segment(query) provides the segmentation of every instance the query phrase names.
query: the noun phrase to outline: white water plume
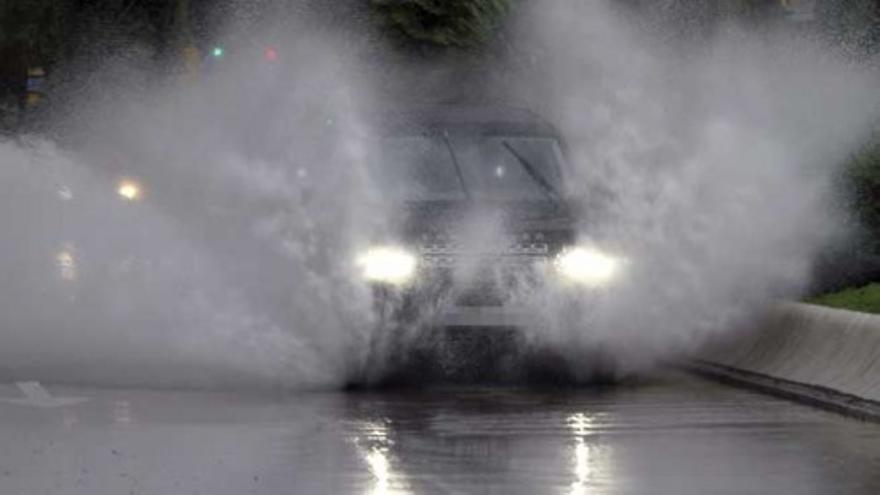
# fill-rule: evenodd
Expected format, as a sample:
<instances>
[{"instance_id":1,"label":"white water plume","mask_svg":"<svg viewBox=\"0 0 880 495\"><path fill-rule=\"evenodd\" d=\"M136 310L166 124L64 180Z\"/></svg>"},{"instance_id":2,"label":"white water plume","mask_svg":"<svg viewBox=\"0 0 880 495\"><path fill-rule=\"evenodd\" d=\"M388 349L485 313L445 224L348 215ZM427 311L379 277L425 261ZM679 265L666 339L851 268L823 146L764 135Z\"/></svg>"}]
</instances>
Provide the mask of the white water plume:
<instances>
[{"instance_id":1,"label":"white water plume","mask_svg":"<svg viewBox=\"0 0 880 495\"><path fill-rule=\"evenodd\" d=\"M808 283L815 255L842 234L839 214L832 203L832 178L853 147L863 140L878 109L876 74L835 58L808 37L791 34L781 24L778 32L754 31L732 25L719 27L717 34L690 44L660 28L647 32L606 2L561 2L535 4L523 17L523 35L536 47L535 75L524 77L519 94L556 119L568 138L580 196L586 206L579 237L630 259L621 283L576 310L564 310L551 299L541 302L553 324L547 338L564 349L581 349L568 354L575 366L591 355L580 351L599 348L615 358L620 371L634 370L694 349L711 337L743 328L776 298L799 297Z\"/></svg>"},{"instance_id":2,"label":"white water plume","mask_svg":"<svg viewBox=\"0 0 880 495\"><path fill-rule=\"evenodd\" d=\"M0 265L0 371L16 378L177 386L335 386L365 371L374 378L383 371L382 356L365 361L376 326L372 295L353 270L354 252L393 229L387 195L364 177L367 148L358 111L376 100L347 43L326 35L273 38L279 64L257 58L220 64L196 86L136 92L139 97L72 113L63 129L77 130L74 145L61 147L39 139L0 142L0 224L4 231ZM606 291L563 298L553 289L529 295L547 324L536 331L537 341L566 356L577 371L599 350L625 373L690 350L712 336L737 329L775 297L796 297L808 281L813 257L839 233L830 199L831 176L873 119L878 98L873 75L838 60L804 39L729 29L698 46L662 44L656 32L644 33L600 2L561 1L536 5L522 14L523 71L508 77L511 87L483 89L482 94L509 92L558 124L569 143L577 193L585 208L578 228L581 241L628 258L621 281ZM480 212L459 226L465 244L483 248L506 244L506 234L495 212ZM462 265L455 279L470 281L479 268ZM122 179L131 181L125 198L117 193ZM388 353L401 349L380 341Z\"/></svg>"},{"instance_id":3,"label":"white water plume","mask_svg":"<svg viewBox=\"0 0 880 495\"><path fill-rule=\"evenodd\" d=\"M225 62L196 86L149 91L134 104L123 101L73 114L86 129L69 150L35 138L0 143L2 186L0 221L4 232L0 292L0 363L11 377L81 382L160 385L313 387L341 384L359 365L372 319L368 289L353 275L352 250L382 226L377 200L368 198L360 163L363 153L358 128L355 81L332 42L314 38L290 39L278 46L286 64L242 58Z\"/></svg>"}]
</instances>

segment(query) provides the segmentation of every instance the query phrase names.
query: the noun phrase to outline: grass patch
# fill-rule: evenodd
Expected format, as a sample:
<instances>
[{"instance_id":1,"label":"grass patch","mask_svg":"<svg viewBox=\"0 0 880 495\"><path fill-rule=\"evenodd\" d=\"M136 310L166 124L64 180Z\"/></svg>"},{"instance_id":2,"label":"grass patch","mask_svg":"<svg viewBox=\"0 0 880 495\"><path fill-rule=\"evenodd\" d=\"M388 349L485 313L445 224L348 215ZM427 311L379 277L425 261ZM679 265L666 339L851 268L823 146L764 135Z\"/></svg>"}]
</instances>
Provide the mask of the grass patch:
<instances>
[{"instance_id":1,"label":"grass patch","mask_svg":"<svg viewBox=\"0 0 880 495\"><path fill-rule=\"evenodd\" d=\"M874 283L863 287L847 289L838 292L820 295L809 300L806 302L830 307L870 313L880 314L880 283Z\"/></svg>"}]
</instances>

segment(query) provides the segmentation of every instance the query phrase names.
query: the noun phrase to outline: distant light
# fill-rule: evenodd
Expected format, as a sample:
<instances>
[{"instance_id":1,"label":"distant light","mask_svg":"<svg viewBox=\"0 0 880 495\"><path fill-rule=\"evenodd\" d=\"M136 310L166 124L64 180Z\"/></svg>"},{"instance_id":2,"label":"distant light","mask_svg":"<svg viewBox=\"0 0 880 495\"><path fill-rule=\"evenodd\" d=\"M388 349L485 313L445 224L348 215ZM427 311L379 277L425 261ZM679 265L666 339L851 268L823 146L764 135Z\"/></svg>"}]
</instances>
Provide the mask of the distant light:
<instances>
[{"instance_id":1,"label":"distant light","mask_svg":"<svg viewBox=\"0 0 880 495\"><path fill-rule=\"evenodd\" d=\"M278 60L279 54L276 48L272 46L268 46L264 51L264 57L267 61L274 62Z\"/></svg>"},{"instance_id":2,"label":"distant light","mask_svg":"<svg viewBox=\"0 0 880 495\"><path fill-rule=\"evenodd\" d=\"M136 201L142 199L142 189L139 183L131 180L123 180L118 184L117 193L121 198L127 201Z\"/></svg>"},{"instance_id":3,"label":"distant light","mask_svg":"<svg viewBox=\"0 0 880 495\"><path fill-rule=\"evenodd\" d=\"M60 277L66 281L74 281L77 277L77 266L72 247L70 244L65 244L61 251L58 252L55 257L56 265L58 268Z\"/></svg>"},{"instance_id":4,"label":"distant light","mask_svg":"<svg viewBox=\"0 0 880 495\"><path fill-rule=\"evenodd\" d=\"M224 56L225 52L223 48L218 46L213 48L211 53L214 58L220 58Z\"/></svg>"},{"instance_id":5,"label":"distant light","mask_svg":"<svg viewBox=\"0 0 880 495\"><path fill-rule=\"evenodd\" d=\"M499 178L503 178L505 175L506 171L505 167L501 166L497 166L495 170L495 176Z\"/></svg>"}]
</instances>

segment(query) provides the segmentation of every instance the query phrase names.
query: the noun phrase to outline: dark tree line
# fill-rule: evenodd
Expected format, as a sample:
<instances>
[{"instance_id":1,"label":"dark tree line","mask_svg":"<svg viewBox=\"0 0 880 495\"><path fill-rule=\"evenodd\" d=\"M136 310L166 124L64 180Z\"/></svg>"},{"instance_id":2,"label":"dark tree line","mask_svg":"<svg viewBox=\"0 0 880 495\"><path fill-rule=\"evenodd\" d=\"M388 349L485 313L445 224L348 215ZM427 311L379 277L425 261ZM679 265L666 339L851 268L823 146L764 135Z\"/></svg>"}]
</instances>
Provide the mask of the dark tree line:
<instances>
[{"instance_id":1,"label":"dark tree line","mask_svg":"<svg viewBox=\"0 0 880 495\"><path fill-rule=\"evenodd\" d=\"M325 20L345 25L345 19L358 18L354 25L365 21L397 46L424 56L451 50L479 51L498 37L506 17L520 5L540 0L0 0L0 130L9 126L8 114L20 114L28 68L41 67L51 74L59 67L74 65L79 70L96 67L109 58L137 54L138 60L148 60L154 73L163 74L180 65L181 47L194 45L204 52L231 17L252 16L256 24L281 12L297 13L304 9L322 13ZM708 36L721 23L732 20L754 24L784 22L792 15L784 0L610 0L644 18L669 22L688 37ZM813 20L807 23L833 45L858 58L876 57L880 51L880 0L813 0ZM866 227L865 247L880 254L880 137L854 156L843 181L862 224Z\"/></svg>"},{"instance_id":2,"label":"dark tree line","mask_svg":"<svg viewBox=\"0 0 880 495\"><path fill-rule=\"evenodd\" d=\"M115 39L137 39L162 49L173 21L173 13L176 0L4 0L0 5L0 47L14 49L32 65L50 66L72 55L75 50L92 38Z\"/></svg>"},{"instance_id":3,"label":"dark tree line","mask_svg":"<svg viewBox=\"0 0 880 495\"><path fill-rule=\"evenodd\" d=\"M48 72L62 63L77 58L98 60L116 51L129 49L133 43L145 48L158 60L167 55L169 29L173 24L173 0L0 0L0 100L20 99L25 87L28 68L40 67Z\"/></svg>"},{"instance_id":4,"label":"dark tree line","mask_svg":"<svg viewBox=\"0 0 880 495\"><path fill-rule=\"evenodd\" d=\"M115 0L0 0L0 73L10 73L11 65L50 66L70 57L90 40L136 40L153 49L159 58L173 56L175 47L181 43L202 42L211 36L212 25L221 22L223 8L235 4L254 10L293 4L314 4L313 9L335 10L341 4L358 4L371 11L376 25L402 44L466 48L478 47L491 39L515 5L529 0L338 0L319 2L311 0ZM735 18L753 22L782 15L786 0L613 0L656 16L661 10L664 16L677 19L684 26L698 31L720 20ZM816 14L825 31L843 43L865 47L880 44L880 0L814 0Z\"/></svg>"},{"instance_id":5,"label":"dark tree line","mask_svg":"<svg viewBox=\"0 0 880 495\"><path fill-rule=\"evenodd\" d=\"M163 74L180 67L182 47L194 45L204 53L229 21L248 17L258 24L260 17L277 18L279 12L297 13L304 9L321 14L328 22L339 22L339 18L359 17L354 24L363 25L361 17L377 32L400 48L428 57L438 53L461 50L477 53L505 34L501 28L509 14L529 0L0 0L0 101L22 100L28 67L41 67L50 73L59 66L74 65L81 70L113 57L138 56L138 63L150 63L154 73ZM688 37L711 35L712 27L731 18L752 23L776 22L786 16L782 0L609 0L644 17L665 19ZM880 45L880 0L815 0L816 24L836 43L854 53L874 53Z\"/></svg>"},{"instance_id":6,"label":"dark tree line","mask_svg":"<svg viewBox=\"0 0 880 495\"><path fill-rule=\"evenodd\" d=\"M491 38L511 8L512 0L412 0L408 1L390 0L371 0L372 5L383 26L393 35L403 42L462 47L473 47L484 43Z\"/></svg>"}]
</instances>

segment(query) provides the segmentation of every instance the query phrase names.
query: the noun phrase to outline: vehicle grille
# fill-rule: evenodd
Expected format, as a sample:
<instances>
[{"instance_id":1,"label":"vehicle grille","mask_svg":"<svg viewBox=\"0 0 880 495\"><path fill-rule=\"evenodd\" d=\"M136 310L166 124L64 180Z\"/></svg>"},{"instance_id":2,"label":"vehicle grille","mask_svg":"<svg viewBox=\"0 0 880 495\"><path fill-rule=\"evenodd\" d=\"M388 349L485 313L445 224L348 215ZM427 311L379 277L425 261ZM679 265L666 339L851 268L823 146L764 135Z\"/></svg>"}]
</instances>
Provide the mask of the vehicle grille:
<instances>
[{"instance_id":1,"label":"vehicle grille","mask_svg":"<svg viewBox=\"0 0 880 495\"><path fill-rule=\"evenodd\" d=\"M448 256L470 256L474 255L493 256L527 255L536 256L548 256L551 252L551 245L545 239L543 234L525 234L517 236L509 236L501 242L497 243L487 249L473 248L468 249L460 240L453 237L436 235L424 237L419 249L423 256L441 257Z\"/></svg>"},{"instance_id":2,"label":"vehicle grille","mask_svg":"<svg viewBox=\"0 0 880 495\"><path fill-rule=\"evenodd\" d=\"M466 262L461 256L439 255L422 255L422 273L423 287L438 297L448 300L459 306L475 307L479 306L490 307L504 306L508 300L539 283L539 264L549 259L547 256L523 255L481 256L469 258ZM462 280L455 280L455 268L462 263L467 263L474 267L473 272L460 275Z\"/></svg>"}]
</instances>

